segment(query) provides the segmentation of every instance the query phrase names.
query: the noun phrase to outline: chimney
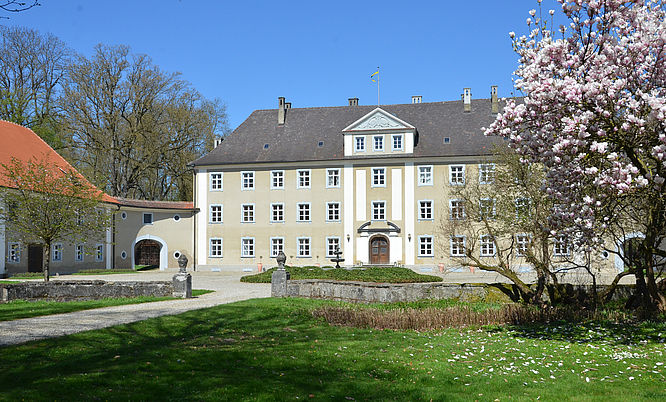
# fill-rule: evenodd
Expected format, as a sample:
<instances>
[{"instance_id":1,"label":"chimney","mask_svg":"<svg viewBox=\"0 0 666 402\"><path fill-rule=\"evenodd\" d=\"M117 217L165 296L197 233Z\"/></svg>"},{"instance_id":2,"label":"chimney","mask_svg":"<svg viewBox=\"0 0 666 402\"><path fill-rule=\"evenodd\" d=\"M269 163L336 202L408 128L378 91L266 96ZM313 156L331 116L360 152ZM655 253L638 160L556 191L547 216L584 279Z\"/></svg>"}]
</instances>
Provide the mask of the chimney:
<instances>
[{"instance_id":1,"label":"chimney","mask_svg":"<svg viewBox=\"0 0 666 402\"><path fill-rule=\"evenodd\" d=\"M215 148L221 144L224 139L221 137L219 137L214 139L214 148Z\"/></svg>"},{"instance_id":2,"label":"chimney","mask_svg":"<svg viewBox=\"0 0 666 402\"><path fill-rule=\"evenodd\" d=\"M414 104L421 103L422 101L422 96L412 96L411 98L412 102L410 103Z\"/></svg>"},{"instance_id":3,"label":"chimney","mask_svg":"<svg viewBox=\"0 0 666 402\"><path fill-rule=\"evenodd\" d=\"M499 113L499 105L497 93L497 86L491 86L491 113L495 114Z\"/></svg>"},{"instance_id":4,"label":"chimney","mask_svg":"<svg viewBox=\"0 0 666 402\"><path fill-rule=\"evenodd\" d=\"M292 103L290 102L285 102L285 109L290 109L292 105Z\"/></svg>"},{"instance_id":5,"label":"chimney","mask_svg":"<svg viewBox=\"0 0 666 402\"><path fill-rule=\"evenodd\" d=\"M462 96L464 108L464 112L471 112L471 88L464 88L464 91Z\"/></svg>"},{"instance_id":6,"label":"chimney","mask_svg":"<svg viewBox=\"0 0 666 402\"><path fill-rule=\"evenodd\" d=\"M286 109L287 109L284 97L278 97L278 125L282 125L285 123L286 119Z\"/></svg>"},{"instance_id":7,"label":"chimney","mask_svg":"<svg viewBox=\"0 0 666 402\"><path fill-rule=\"evenodd\" d=\"M358 106L358 102L359 98L348 98L349 106Z\"/></svg>"}]
</instances>

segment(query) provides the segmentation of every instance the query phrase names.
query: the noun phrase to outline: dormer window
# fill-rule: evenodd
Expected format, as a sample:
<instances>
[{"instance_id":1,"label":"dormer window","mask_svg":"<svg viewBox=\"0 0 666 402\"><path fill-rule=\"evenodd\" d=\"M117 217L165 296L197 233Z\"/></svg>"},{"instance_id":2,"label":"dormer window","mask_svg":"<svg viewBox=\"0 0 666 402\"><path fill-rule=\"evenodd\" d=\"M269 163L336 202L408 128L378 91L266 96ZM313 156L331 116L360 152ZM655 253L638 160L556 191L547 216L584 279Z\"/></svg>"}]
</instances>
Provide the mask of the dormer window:
<instances>
[{"instance_id":1,"label":"dormer window","mask_svg":"<svg viewBox=\"0 0 666 402\"><path fill-rule=\"evenodd\" d=\"M403 135L401 134L396 134L392 135L392 150L395 151L402 151L403 149Z\"/></svg>"},{"instance_id":2,"label":"dormer window","mask_svg":"<svg viewBox=\"0 0 666 402\"><path fill-rule=\"evenodd\" d=\"M365 137L361 136L357 136L356 138L355 136L355 151L358 152L365 152Z\"/></svg>"},{"instance_id":3,"label":"dormer window","mask_svg":"<svg viewBox=\"0 0 666 402\"><path fill-rule=\"evenodd\" d=\"M384 151L384 136L382 135L377 135L373 136L373 150L377 152L380 151Z\"/></svg>"}]
</instances>

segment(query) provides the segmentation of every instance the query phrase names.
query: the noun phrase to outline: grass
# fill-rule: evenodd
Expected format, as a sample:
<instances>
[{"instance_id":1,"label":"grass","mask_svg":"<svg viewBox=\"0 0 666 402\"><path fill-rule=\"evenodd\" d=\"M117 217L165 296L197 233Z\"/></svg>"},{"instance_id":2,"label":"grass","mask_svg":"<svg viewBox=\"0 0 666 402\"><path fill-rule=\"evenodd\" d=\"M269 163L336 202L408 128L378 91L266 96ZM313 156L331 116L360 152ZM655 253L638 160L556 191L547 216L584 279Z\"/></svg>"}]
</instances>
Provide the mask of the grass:
<instances>
[{"instance_id":1,"label":"grass","mask_svg":"<svg viewBox=\"0 0 666 402\"><path fill-rule=\"evenodd\" d=\"M56 314L60 314L84 310L113 306L144 303L167 300L172 300L172 297L137 297L135 298L108 298L99 300L83 301L60 302L54 301L29 301L17 300L6 303L0 303L0 321L6 321L32 317ZM210 290L202 290L196 289L192 292L194 297L213 292Z\"/></svg>"},{"instance_id":2,"label":"grass","mask_svg":"<svg viewBox=\"0 0 666 402\"><path fill-rule=\"evenodd\" d=\"M443 279L436 276L419 274L407 268L393 267L369 267L361 269L353 269L351 270L342 268L338 269L333 268L327 269L311 266L305 267L286 267L290 274L292 280L303 279L325 279L347 281L355 281L385 283L404 283L427 282L439 282ZM240 282L261 283L270 283L272 273L276 268L274 267L262 273L242 277Z\"/></svg>"},{"instance_id":3,"label":"grass","mask_svg":"<svg viewBox=\"0 0 666 402\"><path fill-rule=\"evenodd\" d=\"M331 326L313 317L312 310L335 302L298 299L258 299L57 338L4 348L0 354L0 383L4 384L0 399L13 400L192 400L483 400L657 400L666 400L666 387L664 345L666 323L619 324L592 322L574 326L563 323L540 326L497 327L419 332L363 329Z\"/></svg>"}]
</instances>

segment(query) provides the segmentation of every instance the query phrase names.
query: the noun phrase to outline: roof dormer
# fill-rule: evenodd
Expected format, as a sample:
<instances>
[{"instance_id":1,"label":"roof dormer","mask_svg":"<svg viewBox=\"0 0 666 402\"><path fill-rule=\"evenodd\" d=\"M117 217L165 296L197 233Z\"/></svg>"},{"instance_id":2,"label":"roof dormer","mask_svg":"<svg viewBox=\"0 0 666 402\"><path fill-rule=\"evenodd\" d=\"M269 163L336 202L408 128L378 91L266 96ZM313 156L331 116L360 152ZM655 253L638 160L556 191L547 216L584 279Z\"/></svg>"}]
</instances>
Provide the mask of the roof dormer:
<instances>
[{"instance_id":1,"label":"roof dormer","mask_svg":"<svg viewBox=\"0 0 666 402\"><path fill-rule=\"evenodd\" d=\"M382 109L378 107L342 130L344 137L344 156L384 156L413 154L415 127Z\"/></svg>"}]
</instances>

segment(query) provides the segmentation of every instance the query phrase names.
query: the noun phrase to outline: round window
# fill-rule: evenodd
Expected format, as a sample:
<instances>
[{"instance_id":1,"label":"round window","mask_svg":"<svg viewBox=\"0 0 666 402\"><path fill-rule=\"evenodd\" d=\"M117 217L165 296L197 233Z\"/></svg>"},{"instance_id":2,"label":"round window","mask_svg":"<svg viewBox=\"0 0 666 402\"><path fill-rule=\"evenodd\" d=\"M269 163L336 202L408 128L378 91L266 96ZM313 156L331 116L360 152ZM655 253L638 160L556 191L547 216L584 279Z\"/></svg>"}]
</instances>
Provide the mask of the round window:
<instances>
[{"instance_id":1,"label":"round window","mask_svg":"<svg viewBox=\"0 0 666 402\"><path fill-rule=\"evenodd\" d=\"M126 251L122 251L121 253L121 257L122 259L126 259L127 258L127 254Z\"/></svg>"},{"instance_id":2,"label":"round window","mask_svg":"<svg viewBox=\"0 0 666 402\"><path fill-rule=\"evenodd\" d=\"M177 222L181 219L179 215L174 215L173 219Z\"/></svg>"},{"instance_id":3,"label":"round window","mask_svg":"<svg viewBox=\"0 0 666 402\"><path fill-rule=\"evenodd\" d=\"M126 212L122 212L121 215L121 217L124 221L127 217L127 213Z\"/></svg>"},{"instance_id":4,"label":"round window","mask_svg":"<svg viewBox=\"0 0 666 402\"><path fill-rule=\"evenodd\" d=\"M181 255L182 254L178 251L175 251L173 255L175 259L178 259Z\"/></svg>"}]
</instances>

